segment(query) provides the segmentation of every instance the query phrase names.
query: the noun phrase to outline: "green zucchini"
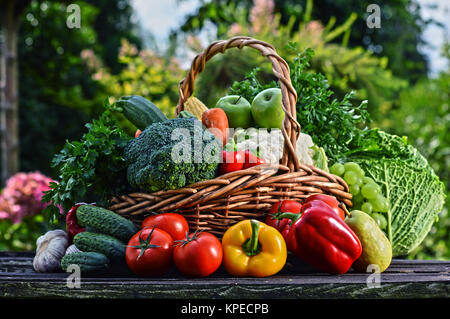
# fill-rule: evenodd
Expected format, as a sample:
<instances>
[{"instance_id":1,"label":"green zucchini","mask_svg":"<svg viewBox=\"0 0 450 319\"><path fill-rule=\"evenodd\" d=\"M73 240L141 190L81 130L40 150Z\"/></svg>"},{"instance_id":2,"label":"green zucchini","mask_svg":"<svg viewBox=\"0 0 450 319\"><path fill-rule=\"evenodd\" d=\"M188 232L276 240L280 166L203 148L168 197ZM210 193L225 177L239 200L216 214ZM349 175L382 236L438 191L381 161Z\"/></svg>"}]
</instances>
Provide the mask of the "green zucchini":
<instances>
[{"instance_id":1,"label":"green zucchini","mask_svg":"<svg viewBox=\"0 0 450 319\"><path fill-rule=\"evenodd\" d=\"M115 103L118 107L122 108L122 112L125 117L141 131L152 124L158 122L162 122L168 120L168 119L164 114L158 107L148 100L140 96L123 96Z\"/></svg>"},{"instance_id":2,"label":"green zucchini","mask_svg":"<svg viewBox=\"0 0 450 319\"><path fill-rule=\"evenodd\" d=\"M124 243L117 239L111 236L105 234L89 232L79 232L74 238L73 241L76 247L80 250L86 252L98 252L103 254L110 259L117 259L125 257L125 251L126 247Z\"/></svg>"},{"instance_id":3,"label":"green zucchini","mask_svg":"<svg viewBox=\"0 0 450 319\"><path fill-rule=\"evenodd\" d=\"M73 264L79 266L82 273L92 272L97 271L106 270L109 266L109 259L104 255L100 253L96 252L77 252L73 253L64 255L61 261L61 267L63 271L67 271L68 267Z\"/></svg>"},{"instance_id":4,"label":"green zucchini","mask_svg":"<svg viewBox=\"0 0 450 319\"><path fill-rule=\"evenodd\" d=\"M88 205L82 205L77 209L76 214L78 222L82 227L87 226L94 228L96 231L116 238L123 242L127 243L134 234L138 232L138 227L131 221L121 216L114 212L98 206Z\"/></svg>"}]
</instances>

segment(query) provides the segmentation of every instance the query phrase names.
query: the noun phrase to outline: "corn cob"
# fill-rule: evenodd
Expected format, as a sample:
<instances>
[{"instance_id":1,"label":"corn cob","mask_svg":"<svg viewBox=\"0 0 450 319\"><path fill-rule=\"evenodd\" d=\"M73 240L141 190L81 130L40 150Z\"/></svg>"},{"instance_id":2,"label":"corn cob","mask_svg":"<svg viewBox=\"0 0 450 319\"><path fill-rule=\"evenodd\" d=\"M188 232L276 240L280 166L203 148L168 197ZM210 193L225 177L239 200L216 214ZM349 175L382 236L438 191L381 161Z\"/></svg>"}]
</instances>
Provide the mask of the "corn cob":
<instances>
[{"instance_id":1,"label":"corn cob","mask_svg":"<svg viewBox=\"0 0 450 319\"><path fill-rule=\"evenodd\" d=\"M208 109L200 100L193 96L191 96L185 101L184 106L184 110L185 110L193 114L197 119L202 120L202 115L204 111L208 110Z\"/></svg>"}]
</instances>

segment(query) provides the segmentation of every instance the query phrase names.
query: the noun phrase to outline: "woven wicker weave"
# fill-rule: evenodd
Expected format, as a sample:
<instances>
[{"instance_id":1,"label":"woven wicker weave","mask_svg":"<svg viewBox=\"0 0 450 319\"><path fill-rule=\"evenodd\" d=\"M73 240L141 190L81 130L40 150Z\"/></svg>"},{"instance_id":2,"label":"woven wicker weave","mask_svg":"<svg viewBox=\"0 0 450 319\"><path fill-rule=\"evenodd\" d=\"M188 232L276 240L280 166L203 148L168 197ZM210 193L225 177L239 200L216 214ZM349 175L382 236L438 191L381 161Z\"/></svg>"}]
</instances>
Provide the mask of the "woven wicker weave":
<instances>
[{"instance_id":1,"label":"woven wicker weave","mask_svg":"<svg viewBox=\"0 0 450 319\"><path fill-rule=\"evenodd\" d=\"M149 194L139 192L115 197L112 199L110 209L138 223L153 212L175 212L183 214L189 222L191 230L203 229L221 236L230 225L247 218L263 218L266 211L275 203L283 199L293 199L301 202L309 195L319 193L332 195L350 207L352 197L344 180L339 177L312 166L300 163L295 151L296 142L300 132L300 126L296 119L296 109L297 95L291 83L288 64L279 56L270 44L248 37L238 36L228 40L216 41L209 45L204 52L195 57L186 78L181 81L179 87L180 98L175 111L175 115L182 111L184 103L193 93L195 79L204 68L207 61L217 54L231 48L251 47L259 51L271 61L273 74L278 78L282 94L282 104L285 116L282 126L284 141L283 154L279 164L264 164L247 169L226 174L213 179L199 182L177 190L160 191Z\"/></svg>"}]
</instances>

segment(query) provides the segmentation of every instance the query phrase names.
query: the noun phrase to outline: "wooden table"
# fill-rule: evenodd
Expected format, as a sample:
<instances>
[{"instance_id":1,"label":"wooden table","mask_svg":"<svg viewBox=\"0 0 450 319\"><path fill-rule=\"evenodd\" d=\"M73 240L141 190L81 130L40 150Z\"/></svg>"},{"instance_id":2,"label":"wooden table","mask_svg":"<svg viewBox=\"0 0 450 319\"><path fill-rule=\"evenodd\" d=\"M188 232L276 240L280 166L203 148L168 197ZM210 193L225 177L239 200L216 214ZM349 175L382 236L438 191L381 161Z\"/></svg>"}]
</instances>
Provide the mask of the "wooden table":
<instances>
[{"instance_id":1,"label":"wooden table","mask_svg":"<svg viewBox=\"0 0 450 319\"><path fill-rule=\"evenodd\" d=\"M450 261L416 260L395 259L387 270L381 274L348 272L344 275L335 276L315 271L295 258L289 257L288 262L282 271L274 276L266 278L233 278L221 269L211 276L203 279L194 279L183 277L174 269L164 276L156 278L140 278L125 271L115 272L93 276L82 275L79 288L68 288L67 284L70 274L61 272L53 273L37 273L32 269L33 253L0 252L0 298L39 298L43 297L62 298L226 298L254 299L293 298L441 298L450 298Z\"/></svg>"}]
</instances>

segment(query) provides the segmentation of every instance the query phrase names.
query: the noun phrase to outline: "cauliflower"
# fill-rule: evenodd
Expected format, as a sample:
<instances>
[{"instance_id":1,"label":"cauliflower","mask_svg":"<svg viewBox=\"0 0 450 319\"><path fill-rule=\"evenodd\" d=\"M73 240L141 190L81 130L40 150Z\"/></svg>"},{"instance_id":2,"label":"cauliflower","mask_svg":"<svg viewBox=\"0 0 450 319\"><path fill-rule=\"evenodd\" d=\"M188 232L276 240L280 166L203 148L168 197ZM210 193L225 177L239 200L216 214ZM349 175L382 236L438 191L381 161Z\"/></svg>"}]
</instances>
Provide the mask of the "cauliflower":
<instances>
[{"instance_id":1,"label":"cauliflower","mask_svg":"<svg viewBox=\"0 0 450 319\"><path fill-rule=\"evenodd\" d=\"M284 138L280 129L272 129L270 132L266 129L248 128L250 129L237 129L234 134L232 139L227 147L231 147L237 150L243 150L247 149L259 157L264 159L270 163L278 163L282 156L284 144ZM301 132L296 144L296 152L300 162L309 165L315 165L323 169L326 169L326 160L324 160L325 154L314 144L310 135Z\"/></svg>"}]
</instances>

